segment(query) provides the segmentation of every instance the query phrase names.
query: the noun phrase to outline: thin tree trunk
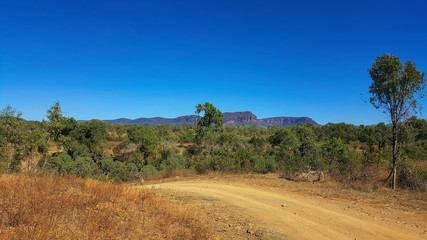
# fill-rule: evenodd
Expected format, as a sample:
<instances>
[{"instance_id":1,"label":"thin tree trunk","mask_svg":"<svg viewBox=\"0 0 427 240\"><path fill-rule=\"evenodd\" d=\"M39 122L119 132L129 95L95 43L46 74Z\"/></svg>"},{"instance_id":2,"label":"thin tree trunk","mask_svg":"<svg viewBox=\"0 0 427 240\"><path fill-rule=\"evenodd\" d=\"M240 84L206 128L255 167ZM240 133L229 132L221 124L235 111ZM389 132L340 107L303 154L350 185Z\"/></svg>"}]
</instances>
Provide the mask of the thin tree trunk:
<instances>
[{"instance_id":1,"label":"thin tree trunk","mask_svg":"<svg viewBox=\"0 0 427 240\"><path fill-rule=\"evenodd\" d=\"M397 121L393 121L392 125L393 143L393 164L392 168L393 176L392 189L395 190L397 186L397 168L396 164L398 160L399 156L398 142L397 125Z\"/></svg>"}]
</instances>

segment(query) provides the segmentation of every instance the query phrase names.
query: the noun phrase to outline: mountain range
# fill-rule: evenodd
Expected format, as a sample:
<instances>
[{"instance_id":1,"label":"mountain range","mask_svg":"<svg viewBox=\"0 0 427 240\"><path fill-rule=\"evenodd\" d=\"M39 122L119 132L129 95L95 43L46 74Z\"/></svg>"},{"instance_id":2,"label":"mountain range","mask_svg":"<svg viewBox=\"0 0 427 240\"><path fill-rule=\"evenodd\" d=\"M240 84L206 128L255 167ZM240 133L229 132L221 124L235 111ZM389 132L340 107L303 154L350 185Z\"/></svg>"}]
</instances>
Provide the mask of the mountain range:
<instances>
[{"instance_id":1,"label":"mountain range","mask_svg":"<svg viewBox=\"0 0 427 240\"><path fill-rule=\"evenodd\" d=\"M293 126L299 123L306 124L310 123L317 126L320 125L308 117L275 117L259 119L252 112L248 111L242 112L224 112L224 125L243 126L253 125L262 126L266 127L270 125L287 126ZM187 115L174 118L164 118L160 117L148 118L140 118L132 120L133 119L122 118L111 120L102 120L109 123L122 124L151 125L149 126L166 124L173 125L197 124L201 117L196 115Z\"/></svg>"}]
</instances>

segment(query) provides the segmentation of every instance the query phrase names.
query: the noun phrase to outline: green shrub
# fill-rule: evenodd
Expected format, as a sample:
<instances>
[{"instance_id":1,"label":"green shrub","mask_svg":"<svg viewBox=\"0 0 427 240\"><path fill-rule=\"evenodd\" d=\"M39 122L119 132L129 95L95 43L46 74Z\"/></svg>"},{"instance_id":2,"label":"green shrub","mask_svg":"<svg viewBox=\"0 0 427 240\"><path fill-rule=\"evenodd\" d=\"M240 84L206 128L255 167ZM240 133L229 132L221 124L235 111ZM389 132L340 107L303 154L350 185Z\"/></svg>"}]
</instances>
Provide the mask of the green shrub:
<instances>
[{"instance_id":1,"label":"green shrub","mask_svg":"<svg viewBox=\"0 0 427 240\"><path fill-rule=\"evenodd\" d=\"M186 143L194 141L196 134L195 130L191 129L188 130L183 132L182 132L180 136L179 135L179 140L177 140L181 143Z\"/></svg>"},{"instance_id":2,"label":"green shrub","mask_svg":"<svg viewBox=\"0 0 427 240\"><path fill-rule=\"evenodd\" d=\"M205 159L201 159L203 160L197 160L196 159L195 164L194 166L197 173L202 174L209 170L212 170L209 167L209 162Z\"/></svg>"},{"instance_id":3,"label":"green shrub","mask_svg":"<svg viewBox=\"0 0 427 240\"><path fill-rule=\"evenodd\" d=\"M276 163L273 157L265 157L257 155L253 156L252 156L250 160L253 164L253 172L265 174L265 173L274 172L276 167Z\"/></svg>"},{"instance_id":4,"label":"green shrub","mask_svg":"<svg viewBox=\"0 0 427 240\"><path fill-rule=\"evenodd\" d=\"M189 159L181 155L173 155L169 157L166 160L162 162L161 167L160 165L161 170L166 171L177 170L184 169L188 169L192 167L192 163L189 160Z\"/></svg>"},{"instance_id":5,"label":"green shrub","mask_svg":"<svg viewBox=\"0 0 427 240\"><path fill-rule=\"evenodd\" d=\"M152 165L146 165L142 168L141 173L143 177L145 177L154 175L158 173L157 168Z\"/></svg>"},{"instance_id":6,"label":"green shrub","mask_svg":"<svg viewBox=\"0 0 427 240\"><path fill-rule=\"evenodd\" d=\"M48 159L47 168L52 170L58 174L62 175L65 174L73 174L84 178L91 177L95 176L97 170L97 166L91 158L87 157L78 157L75 159L73 159L68 155L64 153L60 153Z\"/></svg>"},{"instance_id":7,"label":"green shrub","mask_svg":"<svg viewBox=\"0 0 427 240\"><path fill-rule=\"evenodd\" d=\"M192 157L192 156L200 154L202 150L201 147L200 147L196 145L188 145L190 146L186 146L183 155L190 157Z\"/></svg>"},{"instance_id":8,"label":"green shrub","mask_svg":"<svg viewBox=\"0 0 427 240\"><path fill-rule=\"evenodd\" d=\"M425 191L426 189L427 177L427 170L417 166L410 162L406 161L402 161L399 165L397 169L397 186L400 188L419 191Z\"/></svg>"},{"instance_id":9,"label":"green shrub","mask_svg":"<svg viewBox=\"0 0 427 240\"><path fill-rule=\"evenodd\" d=\"M88 157L77 157L75 160L71 165L72 166L71 170L71 174L72 174L85 178L94 177L98 168L97 167L92 158Z\"/></svg>"},{"instance_id":10,"label":"green shrub","mask_svg":"<svg viewBox=\"0 0 427 240\"><path fill-rule=\"evenodd\" d=\"M115 161L110 157L103 157L99 162L100 167L106 177L107 180L124 181L128 181L133 180L137 178L137 172L138 174L137 168L134 163L126 164L125 164L119 161Z\"/></svg>"},{"instance_id":11,"label":"green shrub","mask_svg":"<svg viewBox=\"0 0 427 240\"><path fill-rule=\"evenodd\" d=\"M10 162L9 162L7 166L7 170L10 172L20 172L21 170L21 161L15 157L13 157Z\"/></svg>"},{"instance_id":12,"label":"green shrub","mask_svg":"<svg viewBox=\"0 0 427 240\"><path fill-rule=\"evenodd\" d=\"M233 169L235 169L235 163L234 158L226 156L218 155L214 155L210 156L207 156L205 159L207 166L208 170L218 171L225 172L232 172Z\"/></svg>"}]
</instances>

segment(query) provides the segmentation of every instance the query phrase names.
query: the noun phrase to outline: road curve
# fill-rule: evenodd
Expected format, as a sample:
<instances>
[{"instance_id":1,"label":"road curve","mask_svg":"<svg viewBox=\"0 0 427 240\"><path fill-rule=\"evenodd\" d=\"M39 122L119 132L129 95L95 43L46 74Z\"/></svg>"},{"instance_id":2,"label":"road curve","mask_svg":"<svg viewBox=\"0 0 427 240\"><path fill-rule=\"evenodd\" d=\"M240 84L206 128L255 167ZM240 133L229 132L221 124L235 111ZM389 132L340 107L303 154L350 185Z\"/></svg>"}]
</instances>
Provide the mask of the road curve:
<instances>
[{"instance_id":1,"label":"road curve","mask_svg":"<svg viewBox=\"0 0 427 240\"><path fill-rule=\"evenodd\" d=\"M280 238L293 239L352 239L408 239L425 239L427 234L423 234L417 233L396 225L368 218L352 213L340 206L334 205L336 203L305 198L304 197L281 193L277 193L255 189L250 187L206 180L179 181L171 182L143 186L147 189L154 189L158 191L164 191L170 194L175 194L208 198L223 202L223 203L255 220L254 224L259 225L273 232L280 233Z\"/></svg>"}]
</instances>

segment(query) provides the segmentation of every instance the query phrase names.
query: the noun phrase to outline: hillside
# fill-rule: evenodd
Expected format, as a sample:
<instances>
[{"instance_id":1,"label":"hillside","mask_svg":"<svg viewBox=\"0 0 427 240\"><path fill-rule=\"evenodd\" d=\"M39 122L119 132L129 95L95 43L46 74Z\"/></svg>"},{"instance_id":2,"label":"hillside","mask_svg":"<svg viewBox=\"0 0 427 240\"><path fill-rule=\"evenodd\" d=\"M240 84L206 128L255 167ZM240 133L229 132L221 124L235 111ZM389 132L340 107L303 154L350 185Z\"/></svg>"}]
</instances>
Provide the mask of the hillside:
<instances>
[{"instance_id":1,"label":"hillside","mask_svg":"<svg viewBox=\"0 0 427 240\"><path fill-rule=\"evenodd\" d=\"M243 112L224 112L224 124L227 125L238 126L255 125L262 126L266 127L270 125L287 126L293 126L299 123L306 124L310 123L317 126L320 125L310 118L306 117L275 117L260 119L250 111L245 111ZM111 120L105 120L103 121L118 124L126 124L147 125L151 126L156 125L164 125L162 124L176 125L195 124L199 121L201 117L196 115L187 115L174 118L164 118L160 117L148 118L140 118L132 120L133 119L122 118Z\"/></svg>"}]
</instances>

